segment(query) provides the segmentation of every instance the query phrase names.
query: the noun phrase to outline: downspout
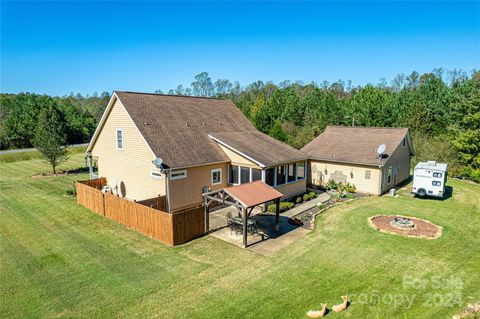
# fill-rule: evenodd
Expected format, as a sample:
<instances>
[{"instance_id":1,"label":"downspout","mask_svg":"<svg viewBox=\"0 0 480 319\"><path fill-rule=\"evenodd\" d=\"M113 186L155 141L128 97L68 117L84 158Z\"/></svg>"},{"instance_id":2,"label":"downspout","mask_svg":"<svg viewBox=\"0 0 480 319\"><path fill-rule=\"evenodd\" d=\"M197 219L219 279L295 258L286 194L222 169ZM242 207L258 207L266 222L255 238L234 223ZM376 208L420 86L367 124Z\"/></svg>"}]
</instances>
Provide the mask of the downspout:
<instances>
[{"instance_id":1,"label":"downspout","mask_svg":"<svg viewBox=\"0 0 480 319\"><path fill-rule=\"evenodd\" d=\"M380 175L379 182L380 180L379 190L379 194L377 195L382 195L383 193L383 178L384 180L383 171L383 167L385 166L379 165Z\"/></svg>"},{"instance_id":2,"label":"downspout","mask_svg":"<svg viewBox=\"0 0 480 319\"><path fill-rule=\"evenodd\" d=\"M89 169L90 179L94 178L93 177L93 161L91 152L87 152L86 155L86 156L89 160Z\"/></svg>"},{"instance_id":3,"label":"downspout","mask_svg":"<svg viewBox=\"0 0 480 319\"><path fill-rule=\"evenodd\" d=\"M170 197L170 188L169 184L170 180L170 169L167 169L165 173L166 175L166 186L167 204L167 212L169 213L171 212Z\"/></svg>"}]
</instances>

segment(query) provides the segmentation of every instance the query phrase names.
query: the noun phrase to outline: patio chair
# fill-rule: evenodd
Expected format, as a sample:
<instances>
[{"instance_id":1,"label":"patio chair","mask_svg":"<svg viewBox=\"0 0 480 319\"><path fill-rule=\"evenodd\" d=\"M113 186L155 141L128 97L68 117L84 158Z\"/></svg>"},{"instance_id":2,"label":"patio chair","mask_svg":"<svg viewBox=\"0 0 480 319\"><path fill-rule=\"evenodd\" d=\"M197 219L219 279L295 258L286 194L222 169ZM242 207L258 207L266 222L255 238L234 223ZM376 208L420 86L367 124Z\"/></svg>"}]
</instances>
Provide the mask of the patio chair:
<instances>
[{"instance_id":1,"label":"patio chair","mask_svg":"<svg viewBox=\"0 0 480 319\"><path fill-rule=\"evenodd\" d=\"M254 235L258 233L258 229L256 221L252 218L250 218L249 221L250 221L247 226L247 231L250 235Z\"/></svg>"}]
</instances>

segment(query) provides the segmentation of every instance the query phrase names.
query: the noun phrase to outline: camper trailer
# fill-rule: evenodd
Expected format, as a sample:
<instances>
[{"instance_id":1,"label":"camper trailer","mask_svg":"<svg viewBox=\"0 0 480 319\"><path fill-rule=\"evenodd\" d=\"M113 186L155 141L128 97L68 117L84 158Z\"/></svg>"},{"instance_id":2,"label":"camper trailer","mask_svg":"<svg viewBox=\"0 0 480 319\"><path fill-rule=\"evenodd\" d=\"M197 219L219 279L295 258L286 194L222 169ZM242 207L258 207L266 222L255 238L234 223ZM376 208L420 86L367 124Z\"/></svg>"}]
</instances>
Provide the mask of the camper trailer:
<instances>
[{"instance_id":1,"label":"camper trailer","mask_svg":"<svg viewBox=\"0 0 480 319\"><path fill-rule=\"evenodd\" d=\"M438 197L443 198L445 191L445 184L447 180L447 163L438 163L434 161L428 161L426 162L420 162L415 166L414 171L413 181L412 192L413 193L421 197L428 196Z\"/></svg>"}]
</instances>

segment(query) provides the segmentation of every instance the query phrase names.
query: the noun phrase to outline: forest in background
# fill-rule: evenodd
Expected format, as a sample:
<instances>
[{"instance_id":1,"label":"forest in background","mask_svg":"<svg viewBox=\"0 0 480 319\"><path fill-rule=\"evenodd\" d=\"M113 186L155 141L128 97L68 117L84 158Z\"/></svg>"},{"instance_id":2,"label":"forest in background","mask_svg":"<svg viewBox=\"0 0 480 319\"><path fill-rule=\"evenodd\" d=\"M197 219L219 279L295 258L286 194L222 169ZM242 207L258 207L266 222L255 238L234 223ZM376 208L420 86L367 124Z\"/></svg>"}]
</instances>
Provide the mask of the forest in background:
<instances>
[{"instance_id":1,"label":"forest in background","mask_svg":"<svg viewBox=\"0 0 480 319\"><path fill-rule=\"evenodd\" d=\"M469 74L463 71L436 69L429 73L421 74L415 71L408 75L399 74L389 82L382 78L376 85L353 86L351 81L345 82L341 80L331 83L325 81L320 84L286 81L279 83L257 81L243 87L237 82L232 82L227 79L212 80L206 71L196 75L193 82L188 86L179 85L166 93L171 94L230 98L259 130L295 147L300 148L322 132L327 125L344 125L390 127L408 127L411 132L415 149L415 161L430 159L449 163L451 175L462 176L480 183L480 72L474 71ZM11 94L0 94L0 145L1 149L31 147L37 126L37 122L42 109L53 106L59 113L64 126L68 144L88 142L109 100L110 94L106 92L89 96L77 94L60 97L53 97L29 93ZM164 93L159 89L154 93Z\"/></svg>"}]
</instances>

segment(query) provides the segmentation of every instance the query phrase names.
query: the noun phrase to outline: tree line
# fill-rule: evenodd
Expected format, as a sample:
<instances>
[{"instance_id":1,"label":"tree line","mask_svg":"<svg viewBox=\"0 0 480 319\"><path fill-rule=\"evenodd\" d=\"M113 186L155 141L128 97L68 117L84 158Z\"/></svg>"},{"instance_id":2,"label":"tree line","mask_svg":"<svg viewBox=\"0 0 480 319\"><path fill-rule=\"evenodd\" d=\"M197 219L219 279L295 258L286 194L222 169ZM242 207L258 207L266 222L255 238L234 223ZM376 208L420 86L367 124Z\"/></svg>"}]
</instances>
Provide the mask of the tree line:
<instances>
[{"instance_id":1,"label":"tree line","mask_svg":"<svg viewBox=\"0 0 480 319\"><path fill-rule=\"evenodd\" d=\"M170 94L230 98L259 130L299 149L324 130L327 125L344 125L390 127L408 127L411 131L416 153L415 160L431 159L448 162L453 175L462 176L480 182L480 72L474 71L468 74L460 70L445 71L441 69L436 69L429 73L421 74L414 71L408 75L399 74L389 82L382 78L379 83L353 87L351 80L346 82L341 80L331 83L324 80L321 84L284 81L280 83L257 81L243 87L237 82L231 82L227 79L212 80L208 73L203 72L195 76L194 81L188 86L179 85L166 93ZM109 99L109 93L84 97L72 94L64 97L52 97L23 93L19 94L2 94L0 98L1 148L27 147L32 145L36 126L41 110L49 106L57 110L65 124L66 142L71 143L87 142L91 136ZM155 93L164 93L159 89Z\"/></svg>"}]
</instances>

